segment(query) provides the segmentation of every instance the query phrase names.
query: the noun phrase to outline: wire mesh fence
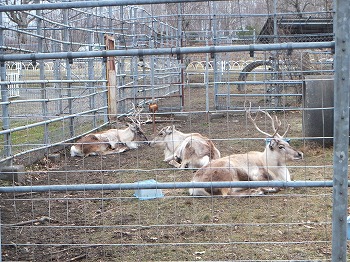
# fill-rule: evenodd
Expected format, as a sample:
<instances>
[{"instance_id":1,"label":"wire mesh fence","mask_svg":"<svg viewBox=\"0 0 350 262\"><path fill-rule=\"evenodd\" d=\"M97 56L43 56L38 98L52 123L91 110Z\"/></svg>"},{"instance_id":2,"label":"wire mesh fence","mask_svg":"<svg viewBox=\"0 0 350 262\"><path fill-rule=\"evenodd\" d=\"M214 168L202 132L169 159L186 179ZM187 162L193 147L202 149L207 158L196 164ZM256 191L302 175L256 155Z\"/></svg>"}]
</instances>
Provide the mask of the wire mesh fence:
<instances>
[{"instance_id":1,"label":"wire mesh fence","mask_svg":"<svg viewBox=\"0 0 350 262\"><path fill-rule=\"evenodd\" d=\"M206 261L328 261L337 254L331 247L341 247L332 237L337 226L331 218L344 213L344 206L338 214L334 209L332 176L340 162L334 160L334 152L327 142L336 136L325 127L338 120L329 118L329 112L337 112L337 105L330 104L336 65L333 26L333 11L328 3L311 2L296 16L292 6L280 1L236 1L174 1L167 3L155 0L151 3L103 1L37 3L21 7L16 5L0 6L2 13L0 37L1 52L1 119L0 144L2 175L10 172L12 181L2 181L0 189L1 245L1 261L183 261L187 260ZM299 155L284 168L285 155L272 165L257 164L263 181L250 177L256 167L247 164L249 171L226 180L193 182L194 176L203 171L202 167L179 168L166 158L164 147L155 145L159 140L158 131L163 127L173 128L186 134L199 133L210 140L225 160L248 156L247 152L272 150L271 140L266 140L266 134L282 133ZM82 136L111 128L124 130L127 119L138 110L144 133L151 143L119 153L79 157L71 156L70 147ZM4 12L16 11L30 18L24 29L6 17ZM215 170L219 174L243 169L243 160ZM204 188L208 195L192 196L193 188ZM276 179L275 165L282 166L284 179ZM223 187L233 194L225 197L213 194ZM279 121L274 122L258 109L263 109ZM172 135L169 146L174 146L178 139ZM339 238L343 239L346 233L340 229ZM318 129L317 134L311 134L310 129ZM249 119L248 107L254 117ZM186 160L174 157L174 162ZM284 142L281 150L290 145ZM237 197L236 188L242 188Z\"/></svg>"}]
</instances>

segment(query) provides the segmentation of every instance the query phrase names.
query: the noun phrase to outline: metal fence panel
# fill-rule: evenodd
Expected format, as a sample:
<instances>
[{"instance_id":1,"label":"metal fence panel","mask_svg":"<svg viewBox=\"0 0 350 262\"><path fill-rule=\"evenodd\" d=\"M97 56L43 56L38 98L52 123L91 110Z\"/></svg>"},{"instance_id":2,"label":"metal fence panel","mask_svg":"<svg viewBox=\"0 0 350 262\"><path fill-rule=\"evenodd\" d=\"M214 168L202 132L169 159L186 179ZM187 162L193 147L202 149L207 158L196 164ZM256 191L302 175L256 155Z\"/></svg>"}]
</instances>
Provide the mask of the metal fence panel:
<instances>
[{"instance_id":1,"label":"metal fence panel","mask_svg":"<svg viewBox=\"0 0 350 262\"><path fill-rule=\"evenodd\" d=\"M1 175L12 180L1 180L0 191L1 239L1 261L185 261L189 260L286 261L347 261L346 239L348 143L349 125L347 31L342 22L350 16L347 5L338 1L334 11L328 3L310 2L296 15L293 8L283 1L238 1L153 1L79 1L0 6L1 15L0 41L1 79L1 123L3 129L0 134ZM256 125L268 133L273 132L269 116L256 113L262 108L281 120L277 132L286 132L291 145L304 153L304 160L287 163L293 181L229 181L192 183L192 179L197 169L179 169L164 161L164 149L146 145L118 154L71 158L69 148L79 136L107 128L124 128L123 117L136 109L143 109L141 115L149 123L141 126L149 140L155 137L158 128L173 126L184 133L200 133L211 139L220 151L222 157L252 151L263 151L270 143L254 126L246 112L250 104ZM311 95L318 88L308 89L307 99L318 99L315 104L306 104L305 77L309 81L327 81L327 89L334 78L334 105L326 94ZM109 116L110 98L107 65L109 57L114 57L117 84L115 101L118 115ZM188 191L194 188L243 188L241 196L191 196ZM35 19L23 29L7 19L4 13L14 10ZM307 129L307 115L317 109L317 135L311 136ZM328 134L329 114L334 109L334 134ZM105 35L115 40L114 50L106 49ZM265 188L266 194L249 195L248 192L261 192L258 188ZM149 106L156 102L159 111L152 112ZM301 29L321 30L321 34ZM239 162L232 170L242 169ZM324 141L334 141L332 148Z\"/></svg>"}]
</instances>

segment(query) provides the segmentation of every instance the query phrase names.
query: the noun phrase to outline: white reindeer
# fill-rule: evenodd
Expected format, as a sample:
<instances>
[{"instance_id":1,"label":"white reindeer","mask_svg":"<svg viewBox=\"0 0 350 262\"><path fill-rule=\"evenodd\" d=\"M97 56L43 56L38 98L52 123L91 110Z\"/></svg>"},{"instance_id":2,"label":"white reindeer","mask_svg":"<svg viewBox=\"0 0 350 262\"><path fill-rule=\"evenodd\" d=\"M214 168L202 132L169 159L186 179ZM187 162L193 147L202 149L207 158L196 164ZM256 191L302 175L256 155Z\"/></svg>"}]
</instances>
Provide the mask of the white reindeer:
<instances>
[{"instance_id":1,"label":"white reindeer","mask_svg":"<svg viewBox=\"0 0 350 262\"><path fill-rule=\"evenodd\" d=\"M205 137L198 133L184 133L180 131L176 130L175 126L167 126L162 128L154 139L150 143L151 146L158 146L164 148L164 161L178 168L199 168L207 164L210 160L220 158L220 153L211 140Z\"/></svg>"},{"instance_id":2,"label":"white reindeer","mask_svg":"<svg viewBox=\"0 0 350 262\"><path fill-rule=\"evenodd\" d=\"M267 181L271 180L286 181L290 181L291 179L289 171L286 165L287 161L299 160L303 158L303 153L292 148L283 138L287 133L290 127L290 124L282 136L277 133L281 125L276 116L274 120L268 112L263 111L272 121L272 127L275 132L271 135L259 129L251 115L250 110L246 113L252 121L256 129L260 132L269 137L266 144L265 150L262 152L252 151L245 154L235 154L211 161L210 163L196 172L192 180L193 182L244 181ZM191 195L221 195L225 196L230 195L260 195L269 192L278 192L279 188L262 188L254 189L232 188L194 188L189 190ZM275 128L275 120L279 126Z\"/></svg>"},{"instance_id":3,"label":"white reindeer","mask_svg":"<svg viewBox=\"0 0 350 262\"><path fill-rule=\"evenodd\" d=\"M188 137L179 145L175 152L175 160L177 161L172 161L172 163L175 167L182 168L199 168L204 166L210 162L211 160L220 158L220 153L219 151L211 140L199 134L197 134Z\"/></svg>"},{"instance_id":4,"label":"white reindeer","mask_svg":"<svg viewBox=\"0 0 350 262\"><path fill-rule=\"evenodd\" d=\"M70 153L72 157L77 156L85 156L104 155L109 154L120 153L130 149L134 149L138 148L142 141L148 141L147 138L141 128L141 127L133 123L128 125L128 127L124 129L111 129L93 134L89 134L79 139L71 148Z\"/></svg>"}]
</instances>

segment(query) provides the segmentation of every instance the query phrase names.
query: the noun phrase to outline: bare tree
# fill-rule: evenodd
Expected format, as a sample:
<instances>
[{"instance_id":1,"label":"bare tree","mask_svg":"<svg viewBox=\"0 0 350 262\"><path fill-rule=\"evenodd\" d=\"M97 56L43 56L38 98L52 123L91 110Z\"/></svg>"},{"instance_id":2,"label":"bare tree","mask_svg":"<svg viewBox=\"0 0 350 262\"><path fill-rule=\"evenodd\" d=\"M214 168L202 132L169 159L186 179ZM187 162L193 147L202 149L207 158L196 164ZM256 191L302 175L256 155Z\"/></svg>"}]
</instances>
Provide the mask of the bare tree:
<instances>
[{"instance_id":1,"label":"bare tree","mask_svg":"<svg viewBox=\"0 0 350 262\"><path fill-rule=\"evenodd\" d=\"M287 0L285 3L285 5L282 5L282 8L286 7L287 11L291 11L296 13L297 17L302 18L304 13L309 5L314 5L310 2L312 1L294 0ZM287 9L292 9L290 10Z\"/></svg>"},{"instance_id":2,"label":"bare tree","mask_svg":"<svg viewBox=\"0 0 350 262\"><path fill-rule=\"evenodd\" d=\"M287 0L283 1L277 1L277 11L283 13L287 13L294 14L296 17L301 18L305 17L305 12L320 11L327 11L327 12L332 10L332 4L333 4L331 0L325 0L321 1L317 0ZM265 0L266 7L268 14L273 14L274 10L274 0Z\"/></svg>"},{"instance_id":3,"label":"bare tree","mask_svg":"<svg viewBox=\"0 0 350 262\"><path fill-rule=\"evenodd\" d=\"M17 11L9 11L11 12L6 12L6 14L11 21L18 25L19 30L22 30L28 27L28 25L36 18L33 16L31 16L29 12ZM34 3L35 0L7 0L5 1L6 5L19 5L30 4ZM26 37L24 33L19 32L17 33L18 37L19 43L24 44L26 43Z\"/></svg>"},{"instance_id":4,"label":"bare tree","mask_svg":"<svg viewBox=\"0 0 350 262\"><path fill-rule=\"evenodd\" d=\"M208 13L208 3L204 2L200 2L196 3L195 2L191 3L172 4L170 3L165 5L165 10L168 15L172 14L174 18L181 18L182 31L198 31L202 29L201 27L202 23L202 19L208 19L208 17L203 18L199 15L203 14ZM178 26L178 19L174 19L168 22L173 26L176 27Z\"/></svg>"}]
</instances>

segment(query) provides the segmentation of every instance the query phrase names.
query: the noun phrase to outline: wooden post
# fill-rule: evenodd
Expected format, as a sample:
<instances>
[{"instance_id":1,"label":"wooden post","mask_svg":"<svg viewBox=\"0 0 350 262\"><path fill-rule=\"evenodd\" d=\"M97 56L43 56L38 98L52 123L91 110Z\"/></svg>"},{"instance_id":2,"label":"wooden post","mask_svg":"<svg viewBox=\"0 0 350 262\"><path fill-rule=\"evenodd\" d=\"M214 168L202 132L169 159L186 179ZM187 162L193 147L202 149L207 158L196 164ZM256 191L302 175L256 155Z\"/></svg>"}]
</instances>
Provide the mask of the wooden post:
<instances>
[{"instance_id":1,"label":"wooden post","mask_svg":"<svg viewBox=\"0 0 350 262\"><path fill-rule=\"evenodd\" d=\"M107 81L108 95L107 93L108 103L108 117L109 121L115 120L117 116L117 105L116 101L117 97L116 74L115 61L115 57L107 57L106 71ZM106 50L114 50L115 48L115 39L108 35L104 35L105 39Z\"/></svg>"}]
</instances>

